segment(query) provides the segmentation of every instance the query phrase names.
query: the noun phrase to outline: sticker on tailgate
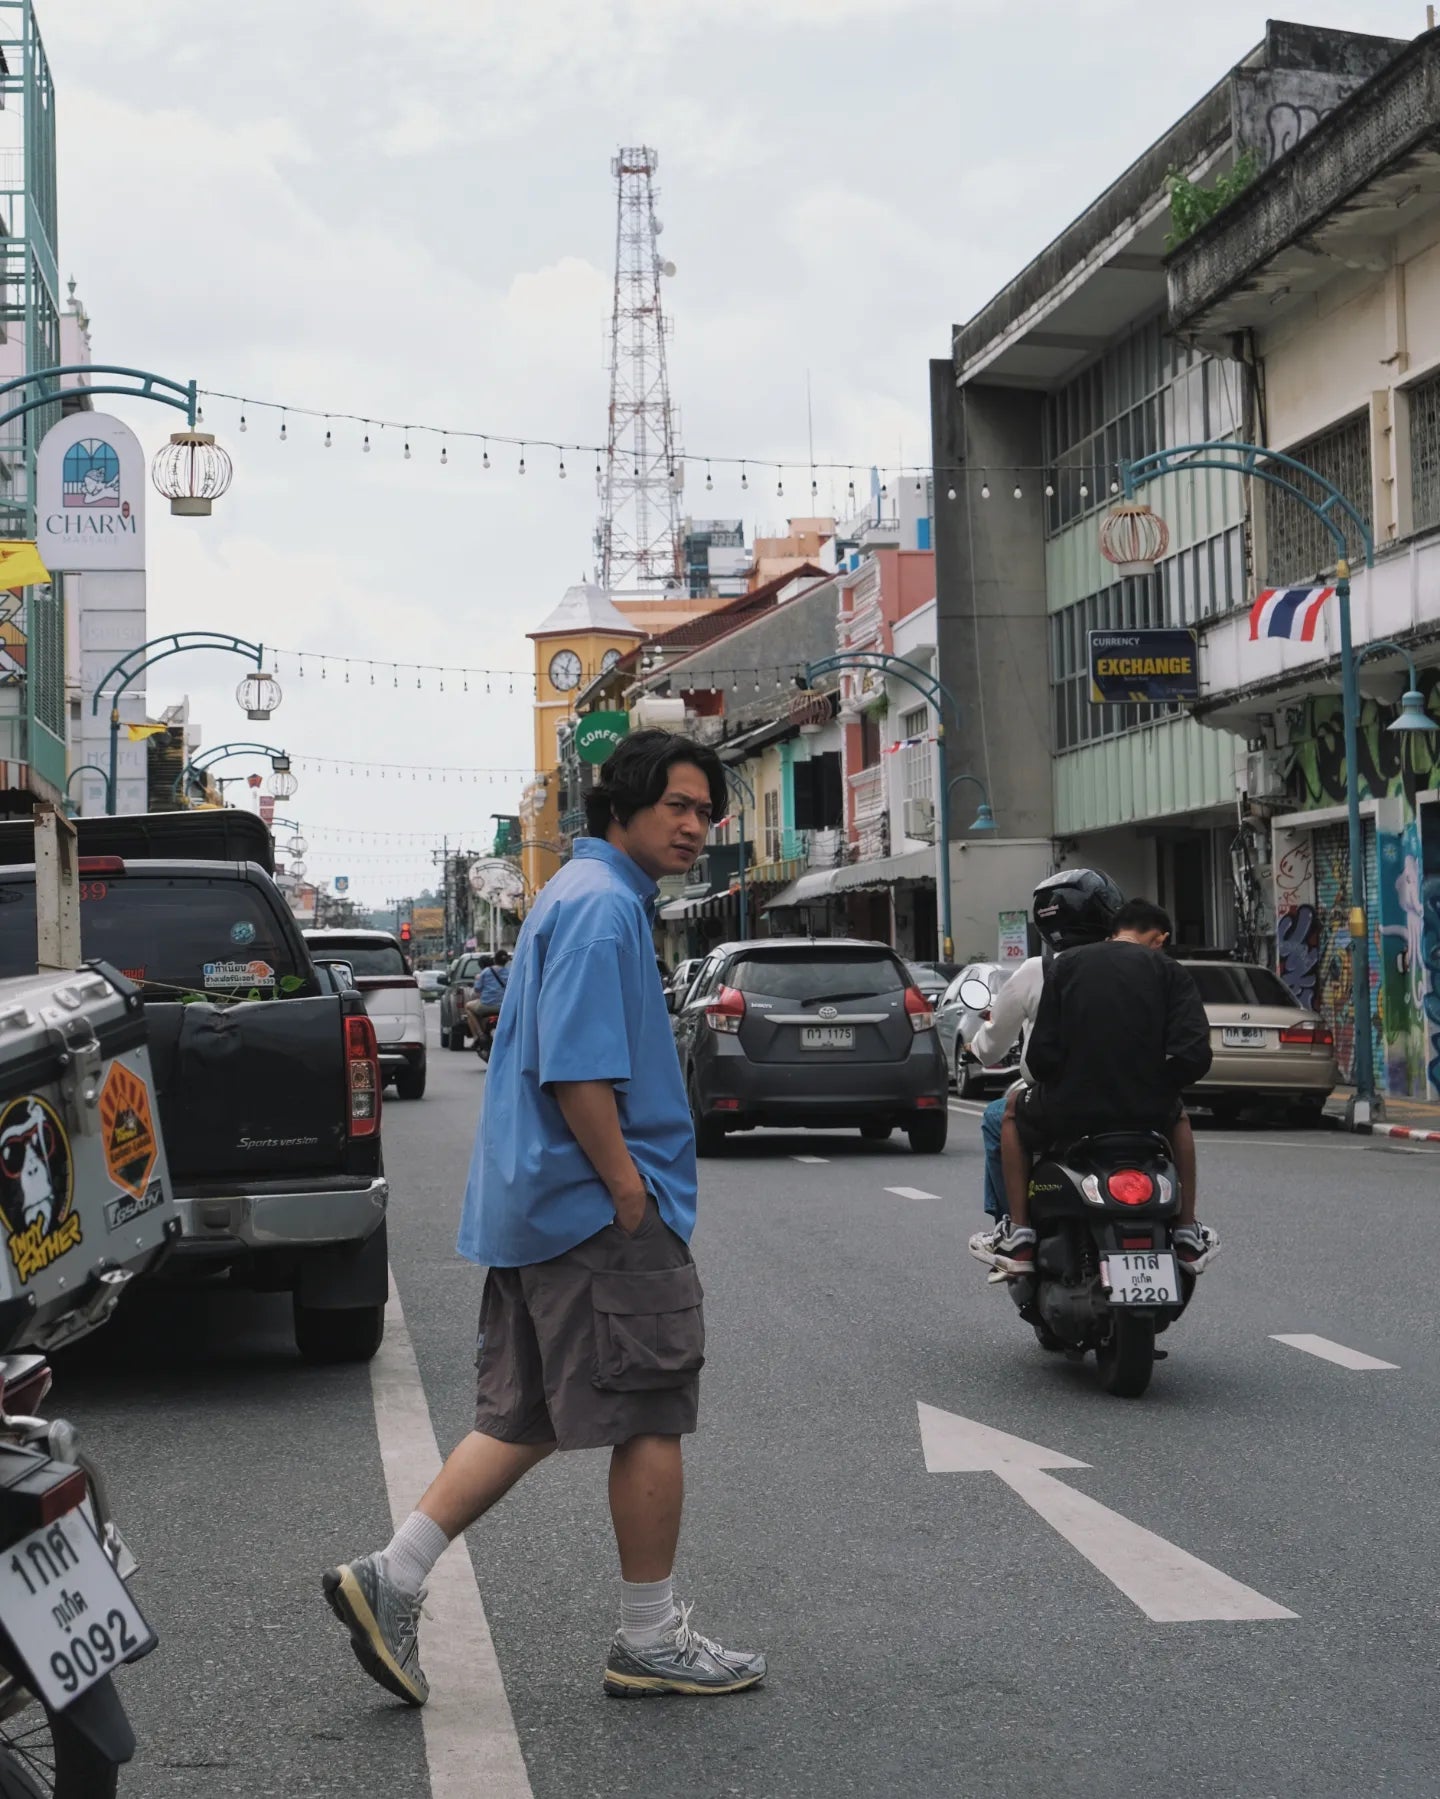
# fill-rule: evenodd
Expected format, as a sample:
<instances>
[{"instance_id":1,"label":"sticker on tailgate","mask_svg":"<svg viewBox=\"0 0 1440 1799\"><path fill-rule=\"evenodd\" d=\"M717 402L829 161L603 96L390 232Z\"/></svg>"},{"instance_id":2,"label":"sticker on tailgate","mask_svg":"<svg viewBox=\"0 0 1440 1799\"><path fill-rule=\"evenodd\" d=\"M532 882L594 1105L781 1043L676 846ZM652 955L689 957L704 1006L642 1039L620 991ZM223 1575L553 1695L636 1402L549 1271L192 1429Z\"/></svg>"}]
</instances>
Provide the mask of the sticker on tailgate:
<instances>
[{"instance_id":1,"label":"sticker on tailgate","mask_svg":"<svg viewBox=\"0 0 1440 1799\"><path fill-rule=\"evenodd\" d=\"M22 1286L82 1242L81 1219L73 1210L73 1163L68 1136L57 1112L41 1097L28 1094L11 1099L0 1112L0 1219L6 1232L8 1247Z\"/></svg>"},{"instance_id":2,"label":"sticker on tailgate","mask_svg":"<svg viewBox=\"0 0 1440 1799\"><path fill-rule=\"evenodd\" d=\"M166 1199L160 1180L153 1181L145 1192L131 1197L121 1197L107 1203L104 1209L108 1232L112 1233L130 1225L140 1216L164 1205Z\"/></svg>"},{"instance_id":3,"label":"sticker on tailgate","mask_svg":"<svg viewBox=\"0 0 1440 1799\"><path fill-rule=\"evenodd\" d=\"M100 1112L105 1161L112 1181L137 1199L144 1194L158 1155L158 1141L153 1119L151 1097L146 1081L117 1060L109 1066L101 1093Z\"/></svg>"}]
</instances>

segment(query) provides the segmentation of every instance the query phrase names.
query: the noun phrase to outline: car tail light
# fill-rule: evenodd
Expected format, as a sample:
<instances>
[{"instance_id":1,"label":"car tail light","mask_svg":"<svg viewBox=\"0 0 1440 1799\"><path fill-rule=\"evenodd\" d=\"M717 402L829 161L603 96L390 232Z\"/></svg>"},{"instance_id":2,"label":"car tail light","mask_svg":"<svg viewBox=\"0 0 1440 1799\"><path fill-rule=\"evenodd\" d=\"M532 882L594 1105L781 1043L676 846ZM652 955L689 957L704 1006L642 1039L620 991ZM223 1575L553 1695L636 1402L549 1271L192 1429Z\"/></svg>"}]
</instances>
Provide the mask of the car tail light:
<instances>
[{"instance_id":1,"label":"car tail light","mask_svg":"<svg viewBox=\"0 0 1440 1799\"><path fill-rule=\"evenodd\" d=\"M1107 1180L1107 1189L1113 1199L1124 1205L1136 1206L1145 1204L1154 1196L1155 1185L1151 1176L1143 1171L1134 1169L1123 1169L1110 1174Z\"/></svg>"},{"instance_id":2,"label":"car tail light","mask_svg":"<svg viewBox=\"0 0 1440 1799\"><path fill-rule=\"evenodd\" d=\"M741 1108L739 1098L718 1098L713 1101L713 1109L720 1111L737 1111Z\"/></svg>"},{"instance_id":3,"label":"car tail light","mask_svg":"<svg viewBox=\"0 0 1440 1799\"><path fill-rule=\"evenodd\" d=\"M1334 1047L1333 1031L1322 1023L1308 1022L1283 1029L1279 1034L1279 1043L1283 1045L1302 1045L1318 1047Z\"/></svg>"},{"instance_id":4,"label":"car tail light","mask_svg":"<svg viewBox=\"0 0 1440 1799\"><path fill-rule=\"evenodd\" d=\"M918 1034L934 1028L935 1018L933 1004L918 988L908 987L905 992L904 1001L905 1007L913 1032Z\"/></svg>"},{"instance_id":5,"label":"car tail light","mask_svg":"<svg viewBox=\"0 0 1440 1799\"><path fill-rule=\"evenodd\" d=\"M351 1016L345 1020L349 1098L348 1130L351 1137L370 1137L379 1129L381 1105L381 1085L376 1032L367 1016Z\"/></svg>"},{"instance_id":6,"label":"car tail light","mask_svg":"<svg viewBox=\"0 0 1440 1799\"><path fill-rule=\"evenodd\" d=\"M711 1030L725 1034L738 1034L746 1014L746 1003L742 992L723 985L716 996L705 1008L705 1020Z\"/></svg>"},{"instance_id":7,"label":"car tail light","mask_svg":"<svg viewBox=\"0 0 1440 1799\"><path fill-rule=\"evenodd\" d=\"M78 858L78 873L83 876L104 875L120 875L126 873L126 865L124 859L118 856L93 856Z\"/></svg>"}]
</instances>

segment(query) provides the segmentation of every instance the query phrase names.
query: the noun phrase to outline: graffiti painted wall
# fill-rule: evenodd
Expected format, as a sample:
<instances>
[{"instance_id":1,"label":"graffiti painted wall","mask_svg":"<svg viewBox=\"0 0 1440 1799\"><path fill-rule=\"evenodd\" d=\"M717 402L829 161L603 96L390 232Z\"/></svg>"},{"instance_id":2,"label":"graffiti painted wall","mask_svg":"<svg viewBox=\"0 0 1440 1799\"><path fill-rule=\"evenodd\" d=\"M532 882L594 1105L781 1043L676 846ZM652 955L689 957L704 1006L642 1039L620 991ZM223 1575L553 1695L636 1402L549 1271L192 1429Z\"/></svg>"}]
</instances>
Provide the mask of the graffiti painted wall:
<instances>
[{"instance_id":1,"label":"graffiti painted wall","mask_svg":"<svg viewBox=\"0 0 1440 1799\"><path fill-rule=\"evenodd\" d=\"M1413 799L1418 792L1440 789L1440 735L1392 734L1387 728L1394 718L1394 710L1363 699L1358 731L1361 797ZM1347 797L1342 710L1340 695L1315 696L1286 712L1292 752L1288 783L1290 795L1298 809L1344 804ZM1420 677L1429 712L1440 722L1434 673L1426 670Z\"/></svg>"},{"instance_id":2,"label":"graffiti painted wall","mask_svg":"<svg viewBox=\"0 0 1440 1799\"><path fill-rule=\"evenodd\" d=\"M1426 1067L1426 1090L1428 1098L1440 1100L1440 806L1428 805L1420 808L1420 830L1422 854L1421 905L1422 915L1422 954L1425 978L1421 1005L1423 1018L1423 1051Z\"/></svg>"},{"instance_id":3,"label":"graffiti painted wall","mask_svg":"<svg viewBox=\"0 0 1440 1799\"><path fill-rule=\"evenodd\" d=\"M1277 972L1300 1004L1315 1008L1319 966L1319 923L1316 905L1312 842L1310 832L1276 829L1272 849L1275 883Z\"/></svg>"}]
</instances>

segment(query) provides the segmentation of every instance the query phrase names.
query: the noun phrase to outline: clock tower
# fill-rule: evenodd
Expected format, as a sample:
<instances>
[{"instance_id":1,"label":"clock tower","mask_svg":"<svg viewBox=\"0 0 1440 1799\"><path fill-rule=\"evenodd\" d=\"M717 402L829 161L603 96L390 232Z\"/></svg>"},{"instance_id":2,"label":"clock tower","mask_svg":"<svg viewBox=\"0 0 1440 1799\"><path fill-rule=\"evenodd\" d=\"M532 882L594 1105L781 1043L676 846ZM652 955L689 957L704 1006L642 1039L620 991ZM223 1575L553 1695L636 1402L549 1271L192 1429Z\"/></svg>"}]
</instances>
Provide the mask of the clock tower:
<instances>
[{"instance_id":1,"label":"clock tower","mask_svg":"<svg viewBox=\"0 0 1440 1799\"><path fill-rule=\"evenodd\" d=\"M528 841L560 844L560 832L556 774L559 765L558 728L572 717L576 697L596 676L648 635L623 615L606 592L591 583L570 587L557 607L529 635L535 646L536 692L534 718L535 783L526 790L521 809L522 835ZM547 849L522 850L522 869L532 895L560 865L558 856Z\"/></svg>"}]
</instances>

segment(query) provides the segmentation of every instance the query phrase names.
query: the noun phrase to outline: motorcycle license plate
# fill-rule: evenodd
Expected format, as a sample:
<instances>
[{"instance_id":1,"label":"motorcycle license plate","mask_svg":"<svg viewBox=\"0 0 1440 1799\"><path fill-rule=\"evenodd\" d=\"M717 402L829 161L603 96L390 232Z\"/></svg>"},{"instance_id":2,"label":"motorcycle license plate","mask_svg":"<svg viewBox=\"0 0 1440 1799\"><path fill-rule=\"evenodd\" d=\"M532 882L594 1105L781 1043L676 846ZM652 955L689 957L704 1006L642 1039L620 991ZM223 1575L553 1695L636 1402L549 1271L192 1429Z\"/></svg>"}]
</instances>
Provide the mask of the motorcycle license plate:
<instances>
[{"instance_id":1,"label":"motorcycle license plate","mask_svg":"<svg viewBox=\"0 0 1440 1799\"><path fill-rule=\"evenodd\" d=\"M1110 1291L1111 1304L1119 1305L1153 1305L1178 1304L1180 1296L1175 1258L1172 1253L1147 1252L1124 1254L1112 1254L1107 1258L1105 1279Z\"/></svg>"},{"instance_id":2,"label":"motorcycle license plate","mask_svg":"<svg viewBox=\"0 0 1440 1799\"><path fill-rule=\"evenodd\" d=\"M63 1709L103 1676L154 1647L156 1639L83 1516L77 1511L30 1534L0 1553L0 1618L30 1676L28 1683L51 1708Z\"/></svg>"},{"instance_id":3,"label":"motorcycle license plate","mask_svg":"<svg viewBox=\"0 0 1440 1799\"><path fill-rule=\"evenodd\" d=\"M812 1026L801 1028L801 1048L808 1050L848 1050L854 1047L854 1028L847 1026Z\"/></svg>"}]
</instances>

